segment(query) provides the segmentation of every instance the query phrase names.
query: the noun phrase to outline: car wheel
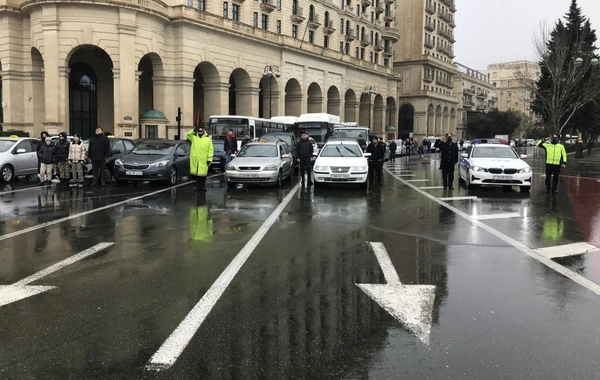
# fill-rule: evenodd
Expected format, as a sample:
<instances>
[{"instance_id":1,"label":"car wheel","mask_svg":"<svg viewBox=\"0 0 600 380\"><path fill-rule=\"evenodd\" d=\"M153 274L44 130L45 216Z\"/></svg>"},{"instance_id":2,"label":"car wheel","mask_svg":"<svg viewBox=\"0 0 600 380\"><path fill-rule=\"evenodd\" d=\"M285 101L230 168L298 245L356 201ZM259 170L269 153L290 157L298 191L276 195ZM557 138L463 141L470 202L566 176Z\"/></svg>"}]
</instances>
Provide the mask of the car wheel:
<instances>
[{"instance_id":1,"label":"car wheel","mask_svg":"<svg viewBox=\"0 0 600 380\"><path fill-rule=\"evenodd\" d=\"M11 182L14 178L14 169L13 167L9 165L4 165L6 166L3 166L1 171L2 179L5 182Z\"/></svg>"},{"instance_id":2,"label":"car wheel","mask_svg":"<svg viewBox=\"0 0 600 380\"><path fill-rule=\"evenodd\" d=\"M283 176L282 171L280 168L278 175L276 185L276 187L282 187L283 180Z\"/></svg>"},{"instance_id":3,"label":"car wheel","mask_svg":"<svg viewBox=\"0 0 600 380\"><path fill-rule=\"evenodd\" d=\"M108 167L106 167L104 171L104 179L106 184L110 183L112 180L113 175L112 174L112 170Z\"/></svg>"},{"instance_id":4,"label":"car wheel","mask_svg":"<svg viewBox=\"0 0 600 380\"><path fill-rule=\"evenodd\" d=\"M178 177L177 176L177 171L175 167L173 166L169 169L169 173L168 182L170 185L175 185L177 182Z\"/></svg>"},{"instance_id":5,"label":"car wheel","mask_svg":"<svg viewBox=\"0 0 600 380\"><path fill-rule=\"evenodd\" d=\"M520 186L520 191L523 192L529 192L531 187L532 186Z\"/></svg>"},{"instance_id":6,"label":"car wheel","mask_svg":"<svg viewBox=\"0 0 600 380\"><path fill-rule=\"evenodd\" d=\"M237 184L232 182L227 182L227 186L228 188L232 188L235 189L237 186Z\"/></svg>"},{"instance_id":7,"label":"car wheel","mask_svg":"<svg viewBox=\"0 0 600 380\"><path fill-rule=\"evenodd\" d=\"M467 172L467 178L465 179L466 187L469 189L474 189L475 187L475 185L471 184L470 179L470 175L468 171Z\"/></svg>"},{"instance_id":8,"label":"car wheel","mask_svg":"<svg viewBox=\"0 0 600 380\"><path fill-rule=\"evenodd\" d=\"M222 164L220 167L220 169L221 173L225 173L226 168L225 165L226 164Z\"/></svg>"}]
</instances>

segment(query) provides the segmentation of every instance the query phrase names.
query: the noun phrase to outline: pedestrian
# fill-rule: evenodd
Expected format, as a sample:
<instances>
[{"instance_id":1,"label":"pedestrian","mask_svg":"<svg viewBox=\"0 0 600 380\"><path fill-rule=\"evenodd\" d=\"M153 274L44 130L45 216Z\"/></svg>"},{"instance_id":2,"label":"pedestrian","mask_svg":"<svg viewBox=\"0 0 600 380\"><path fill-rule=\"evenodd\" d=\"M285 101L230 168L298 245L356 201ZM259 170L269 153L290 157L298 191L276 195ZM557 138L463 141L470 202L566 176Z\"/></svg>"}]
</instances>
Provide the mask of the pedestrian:
<instances>
[{"instance_id":1,"label":"pedestrian","mask_svg":"<svg viewBox=\"0 0 600 380\"><path fill-rule=\"evenodd\" d=\"M241 147L243 147L251 141L250 137L247 133L244 137L244 138L241 143Z\"/></svg>"},{"instance_id":2,"label":"pedestrian","mask_svg":"<svg viewBox=\"0 0 600 380\"><path fill-rule=\"evenodd\" d=\"M593 140L590 138L588 141L587 147L588 151L588 155L591 155L591 153L593 146Z\"/></svg>"},{"instance_id":3,"label":"pedestrian","mask_svg":"<svg viewBox=\"0 0 600 380\"><path fill-rule=\"evenodd\" d=\"M39 157L40 150L43 145L45 145L45 140L48 136L49 138L49 133L45 131L42 131L40 135L40 140L37 142L36 147L36 157ZM38 172L40 172L40 168L41 162L38 158Z\"/></svg>"},{"instance_id":4,"label":"pedestrian","mask_svg":"<svg viewBox=\"0 0 600 380\"><path fill-rule=\"evenodd\" d=\"M232 130L229 130L224 143L224 150L226 157L226 166L231 160L231 155L233 154L237 154L238 147L237 143L237 139L235 135Z\"/></svg>"},{"instance_id":5,"label":"pedestrian","mask_svg":"<svg viewBox=\"0 0 600 380\"><path fill-rule=\"evenodd\" d=\"M379 138L378 141L378 145L383 149L384 155L384 162L385 160L385 155L387 152L388 147L387 146L385 142L384 143L383 138Z\"/></svg>"},{"instance_id":6,"label":"pedestrian","mask_svg":"<svg viewBox=\"0 0 600 380\"><path fill-rule=\"evenodd\" d=\"M39 151L38 156L40 163L40 186L47 185L51 184L53 168L54 164L56 161L56 146L52 144L50 137L46 137L44 145L41 146Z\"/></svg>"},{"instance_id":7,"label":"pedestrian","mask_svg":"<svg viewBox=\"0 0 600 380\"><path fill-rule=\"evenodd\" d=\"M385 150L378 142L377 137L373 136L372 141L367 147L366 152L371 154L368 158L369 170L368 176L369 186L371 186L374 184L375 176L377 177L377 182L379 186L383 186L383 163L385 154Z\"/></svg>"},{"instance_id":8,"label":"pedestrian","mask_svg":"<svg viewBox=\"0 0 600 380\"><path fill-rule=\"evenodd\" d=\"M440 170L442 170L443 188L444 189L454 190L453 186L454 180L454 174L455 166L458 162L458 157L459 157L457 144L452 140L452 134L448 133L446 136L445 142L441 142L439 145L441 152L440 156L441 158L440 166Z\"/></svg>"},{"instance_id":9,"label":"pedestrian","mask_svg":"<svg viewBox=\"0 0 600 380\"><path fill-rule=\"evenodd\" d=\"M69 154L70 144L67 138L67 132L60 132L58 141L56 145L56 158L59 171L59 175L60 185L64 186L69 184L70 177L70 173Z\"/></svg>"},{"instance_id":10,"label":"pedestrian","mask_svg":"<svg viewBox=\"0 0 600 380\"><path fill-rule=\"evenodd\" d=\"M397 146L396 142L393 139L389 145L390 156L390 160L391 162L395 162Z\"/></svg>"},{"instance_id":11,"label":"pedestrian","mask_svg":"<svg viewBox=\"0 0 600 380\"><path fill-rule=\"evenodd\" d=\"M196 177L196 186L195 191L200 192L207 192L206 183L208 171L214 153L212 141L205 132L203 126L198 126L187 133L187 139L192 144L190 156L190 174Z\"/></svg>"},{"instance_id":12,"label":"pedestrian","mask_svg":"<svg viewBox=\"0 0 600 380\"><path fill-rule=\"evenodd\" d=\"M75 133L73 143L70 144L68 156L68 160L71 166L72 179L70 185L72 187L83 187L84 178L83 175L83 165L87 158L87 152L85 146L82 142L78 134Z\"/></svg>"},{"instance_id":13,"label":"pedestrian","mask_svg":"<svg viewBox=\"0 0 600 380\"><path fill-rule=\"evenodd\" d=\"M464 149L464 140L461 139L459 142L460 150L461 151L465 150Z\"/></svg>"},{"instance_id":14,"label":"pedestrian","mask_svg":"<svg viewBox=\"0 0 600 380\"><path fill-rule=\"evenodd\" d=\"M360 147L363 152L364 152L367 146L367 143L362 134L358 136L358 140L357 140Z\"/></svg>"},{"instance_id":15,"label":"pedestrian","mask_svg":"<svg viewBox=\"0 0 600 380\"><path fill-rule=\"evenodd\" d=\"M105 136L101 127L97 127L95 133L95 135L91 137L88 149L88 156L92 163L92 167L93 177L92 186L100 185L105 187L105 171L106 161L110 156L110 140Z\"/></svg>"},{"instance_id":16,"label":"pedestrian","mask_svg":"<svg viewBox=\"0 0 600 380\"><path fill-rule=\"evenodd\" d=\"M564 147L559 141L557 135L553 135L550 139L550 143L540 140L536 145L546 150L546 177L545 181L546 187L546 194L550 194L551 190L553 194L558 194L557 188L559 180L560 170L561 168L565 168L567 160L566 151Z\"/></svg>"},{"instance_id":17,"label":"pedestrian","mask_svg":"<svg viewBox=\"0 0 600 380\"><path fill-rule=\"evenodd\" d=\"M304 186L305 183L305 172L307 177L307 182L309 185L313 184L311 178L312 164L314 149L312 142L308 138L308 133L303 131L301 134L301 139L297 142L296 147L296 152L297 161L300 166L300 171L301 181Z\"/></svg>"}]
</instances>

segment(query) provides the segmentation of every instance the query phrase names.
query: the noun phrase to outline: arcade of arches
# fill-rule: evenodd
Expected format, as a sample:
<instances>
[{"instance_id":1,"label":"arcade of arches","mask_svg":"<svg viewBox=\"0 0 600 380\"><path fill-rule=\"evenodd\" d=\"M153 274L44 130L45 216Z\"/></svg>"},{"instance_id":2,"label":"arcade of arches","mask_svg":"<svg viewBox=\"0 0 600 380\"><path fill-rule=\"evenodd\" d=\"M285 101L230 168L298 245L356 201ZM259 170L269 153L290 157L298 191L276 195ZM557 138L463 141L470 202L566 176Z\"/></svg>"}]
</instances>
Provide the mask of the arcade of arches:
<instances>
[{"instance_id":1,"label":"arcade of arches","mask_svg":"<svg viewBox=\"0 0 600 380\"><path fill-rule=\"evenodd\" d=\"M123 67L117 69L114 58L105 50L95 45L82 45L72 49L65 58L65 65L58 68L55 79L48 76L54 71L46 69L43 56L36 48L31 49L31 72L25 87L30 89L31 105L24 106L14 101L4 113L4 129L23 129L35 135L46 129L52 134L63 131L89 138L98 125L116 135L135 138L144 136L143 120L139 117L152 108L167 114L166 126L157 132L160 137L174 138L176 129L175 113L178 107L182 108L184 129L207 122L210 115L219 114L244 115L267 118L271 116L298 116L303 113L326 113L340 115L343 122L356 122L360 125L370 125L374 132L383 134L386 127L397 127L398 118L395 98L384 95L387 90L387 79L382 77L381 92L375 95L362 92L363 85L343 88L344 84L325 84L321 82L307 82L291 77L268 77L258 76L241 68L225 71L208 62L200 62L188 77L166 77L162 58L157 53L148 53L139 58L131 68L134 73L132 77L124 75ZM0 87L5 99L18 83L8 72L2 72ZM18 106L31 108L21 110L23 116L19 117Z\"/></svg>"}]
</instances>

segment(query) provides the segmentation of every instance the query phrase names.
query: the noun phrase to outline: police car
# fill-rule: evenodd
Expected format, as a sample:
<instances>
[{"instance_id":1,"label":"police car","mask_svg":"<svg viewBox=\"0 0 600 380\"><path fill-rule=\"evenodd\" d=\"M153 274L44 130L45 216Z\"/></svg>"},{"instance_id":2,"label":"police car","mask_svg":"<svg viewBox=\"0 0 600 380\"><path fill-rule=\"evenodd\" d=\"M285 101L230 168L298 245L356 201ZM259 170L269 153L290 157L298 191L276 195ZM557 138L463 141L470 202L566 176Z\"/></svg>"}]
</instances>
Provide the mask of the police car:
<instances>
[{"instance_id":1,"label":"police car","mask_svg":"<svg viewBox=\"0 0 600 380\"><path fill-rule=\"evenodd\" d=\"M532 181L532 172L531 168L523 159L528 157L525 155L519 155L511 146L496 144L475 144L467 149L466 152L461 154L459 164L459 180L465 182L468 188L473 188L477 186L501 186L508 190L513 186L519 186L522 192L526 192L530 190Z\"/></svg>"}]
</instances>

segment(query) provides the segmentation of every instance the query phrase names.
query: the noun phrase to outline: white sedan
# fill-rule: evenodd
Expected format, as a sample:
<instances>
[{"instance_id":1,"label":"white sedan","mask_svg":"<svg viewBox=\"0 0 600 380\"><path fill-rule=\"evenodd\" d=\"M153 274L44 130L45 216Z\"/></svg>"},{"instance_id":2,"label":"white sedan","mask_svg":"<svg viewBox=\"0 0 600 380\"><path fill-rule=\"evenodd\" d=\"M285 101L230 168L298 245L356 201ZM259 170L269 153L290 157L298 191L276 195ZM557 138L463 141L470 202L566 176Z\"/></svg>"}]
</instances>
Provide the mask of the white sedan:
<instances>
[{"instance_id":1,"label":"white sedan","mask_svg":"<svg viewBox=\"0 0 600 380\"><path fill-rule=\"evenodd\" d=\"M519 155L514 149L507 145L491 144L477 144L468 148L466 152L461 154L459 165L459 180L464 181L469 189L478 186L502 186L508 190L513 186L519 186L522 191L526 192L530 190L532 181L532 172L531 168L523 159L528 157L525 155Z\"/></svg>"},{"instance_id":2,"label":"white sedan","mask_svg":"<svg viewBox=\"0 0 600 380\"><path fill-rule=\"evenodd\" d=\"M321 149L314 163L313 170L313 179L316 188L326 184L358 184L362 189L367 188L368 166L368 162L367 158L371 153L364 153L356 141L342 140L330 140Z\"/></svg>"}]
</instances>

